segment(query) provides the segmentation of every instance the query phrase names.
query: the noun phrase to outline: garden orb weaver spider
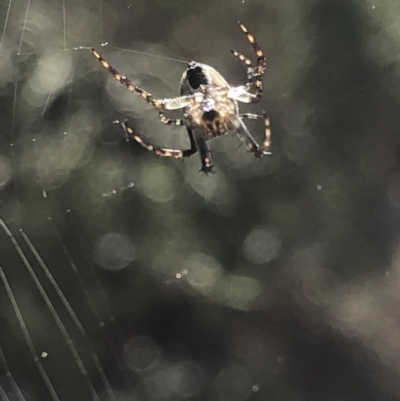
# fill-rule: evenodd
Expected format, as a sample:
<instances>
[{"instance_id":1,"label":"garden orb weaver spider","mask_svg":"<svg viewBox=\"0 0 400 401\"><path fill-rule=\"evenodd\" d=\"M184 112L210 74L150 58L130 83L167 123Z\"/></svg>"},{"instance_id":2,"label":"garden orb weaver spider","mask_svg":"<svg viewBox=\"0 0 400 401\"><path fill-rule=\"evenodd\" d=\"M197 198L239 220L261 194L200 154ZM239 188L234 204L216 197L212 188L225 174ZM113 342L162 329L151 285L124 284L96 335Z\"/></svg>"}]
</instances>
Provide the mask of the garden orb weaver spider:
<instances>
[{"instance_id":1,"label":"garden orb weaver spider","mask_svg":"<svg viewBox=\"0 0 400 401\"><path fill-rule=\"evenodd\" d=\"M263 85L262 81L265 70L266 60L262 51L255 38L240 21L239 26L251 44L257 56L257 62L255 66L250 60L236 50L232 50L233 55L244 63L247 68L247 75L248 81L246 85L232 86L213 68L205 64L192 61L188 65L180 80L180 97L164 99L155 99L151 94L137 86L108 63L96 50L92 49L93 54L98 60L117 80L131 91L137 93L158 110L160 121L167 125L186 126L190 142L190 149L182 150L168 149L152 145L133 130L126 121L121 124L128 137L132 137L143 146L158 155L179 158L188 157L199 151L202 166L200 171L207 173L213 173L213 167L207 141L215 137L224 135L229 131L235 131L248 150L257 158L269 154L271 132L269 119L264 111L262 116L248 113L239 114L238 102L249 103L257 103L261 97ZM255 140L244 123L243 118L255 119L260 118L264 119L265 129L265 137L261 147ZM162 110L177 110L183 108L183 119L169 119Z\"/></svg>"}]
</instances>

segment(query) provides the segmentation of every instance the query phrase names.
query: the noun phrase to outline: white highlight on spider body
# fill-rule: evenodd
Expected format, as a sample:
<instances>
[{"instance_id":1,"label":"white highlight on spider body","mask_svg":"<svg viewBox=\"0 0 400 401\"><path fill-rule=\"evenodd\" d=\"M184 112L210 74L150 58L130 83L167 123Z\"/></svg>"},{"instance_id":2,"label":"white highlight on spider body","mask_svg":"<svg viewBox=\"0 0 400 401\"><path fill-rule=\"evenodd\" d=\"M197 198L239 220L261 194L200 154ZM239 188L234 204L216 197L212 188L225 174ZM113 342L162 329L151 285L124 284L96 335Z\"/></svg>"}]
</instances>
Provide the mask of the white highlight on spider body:
<instances>
[{"instance_id":1,"label":"white highlight on spider body","mask_svg":"<svg viewBox=\"0 0 400 401\"><path fill-rule=\"evenodd\" d=\"M253 94L248 92L248 88L245 86L239 86L235 87L231 87L228 92L227 96L231 99L237 101L245 103L252 103L256 98L257 97Z\"/></svg>"},{"instance_id":2,"label":"white highlight on spider body","mask_svg":"<svg viewBox=\"0 0 400 401\"><path fill-rule=\"evenodd\" d=\"M203 100L202 105L202 109L206 112L208 112L214 110L216 105L215 101L212 97L208 96Z\"/></svg>"}]
</instances>

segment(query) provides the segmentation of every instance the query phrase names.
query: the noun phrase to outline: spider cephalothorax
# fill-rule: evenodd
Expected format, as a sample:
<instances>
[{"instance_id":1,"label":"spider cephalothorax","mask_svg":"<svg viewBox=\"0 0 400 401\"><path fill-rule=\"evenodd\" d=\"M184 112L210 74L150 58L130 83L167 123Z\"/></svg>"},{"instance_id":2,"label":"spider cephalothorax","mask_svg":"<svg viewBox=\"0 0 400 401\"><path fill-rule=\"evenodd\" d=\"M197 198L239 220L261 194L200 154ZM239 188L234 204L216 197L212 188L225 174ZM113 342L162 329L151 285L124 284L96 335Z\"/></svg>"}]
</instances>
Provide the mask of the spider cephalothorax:
<instances>
[{"instance_id":1,"label":"spider cephalothorax","mask_svg":"<svg viewBox=\"0 0 400 401\"><path fill-rule=\"evenodd\" d=\"M239 23L240 28L245 33L257 56L257 63L255 67L250 60L233 49L233 54L247 66L248 81L246 85L230 86L220 73L210 66L193 61L189 63L180 81L180 97L165 99L156 99L149 93L139 87L112 67L96 50L92 49L94 55L111 74L131 91L138 93L149 103L158 109L160 118L163 123L171 125L185 125L187 130L191 146L189 150L176 150L163 148L152 145L131 129L126 121L122 124L125 132L146 148L161 156L171 156L177 158L187 157L199 151L202 166L201 171L207 173L213 172L210 152L206 141L215 137L223 135L230 131L235 131L239 137L245 144L248 150L258 158L269 153L271 133L269 119L264 112L262 116L255 114L239 114L238 102L249 103L257 103L262 95L262 80L265 69L265 57L254 36L249 33L244 25ZM243 118L263 118L265 123L265 139L260 147L243 122ZM183 109L183 119L170 119L160 110L176 110Z\"/></svg>"}]
</instances>

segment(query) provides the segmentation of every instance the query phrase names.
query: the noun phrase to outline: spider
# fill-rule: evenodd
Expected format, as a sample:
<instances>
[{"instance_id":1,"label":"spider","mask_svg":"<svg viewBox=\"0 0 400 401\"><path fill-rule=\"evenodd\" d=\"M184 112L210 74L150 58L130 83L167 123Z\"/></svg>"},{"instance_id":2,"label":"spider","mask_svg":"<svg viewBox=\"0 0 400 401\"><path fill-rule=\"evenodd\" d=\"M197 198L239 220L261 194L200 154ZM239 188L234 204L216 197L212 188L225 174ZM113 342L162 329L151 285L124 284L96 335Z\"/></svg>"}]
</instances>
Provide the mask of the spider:
<instances>
[{"instance_id":1,"label":"spider","mask_svg":"<svg viewBox=\"0 0 400 401\"><path fill-rule=\"evenodd\" d=\"M130 127L126 121L121 124L127 136L133 138L143 146L158 155L179 158L188 157L199 151L201 162L201 171L207 174L214 172L207 141L213 138L224 135L229 131L235 131L248 150L257 158L269 154L271 132L269 119L265 112L261 115L247 113L239 114L238 102L249 103L257 103L261 97L263 85L262 79L265 71L266 60L262 51L255 38L240 21L239 26L252 46L257 56L257 62L255 67L251 60L235 50L231 50L234 56L242 62L247 68L247 75L248 81L246 85L230 86L220 73L208 65L192 61L188 65L181 78L180 85L180 97L164 99L156 99L149 93L132 82L113 67L94 49L92 49L93 54L102 65L106 69L122 84L129 90L138 94L158 110L160 121L167 125L186 126L190 142L190 149L183 150L167 149L153 145L143 138ZM265 138L261 147L255 140L244 123L243 118L255 119L263 118L265 126ZM162 110L176 110L183 109L183 119L169 119Z\"/></svg>"}]
</instances>

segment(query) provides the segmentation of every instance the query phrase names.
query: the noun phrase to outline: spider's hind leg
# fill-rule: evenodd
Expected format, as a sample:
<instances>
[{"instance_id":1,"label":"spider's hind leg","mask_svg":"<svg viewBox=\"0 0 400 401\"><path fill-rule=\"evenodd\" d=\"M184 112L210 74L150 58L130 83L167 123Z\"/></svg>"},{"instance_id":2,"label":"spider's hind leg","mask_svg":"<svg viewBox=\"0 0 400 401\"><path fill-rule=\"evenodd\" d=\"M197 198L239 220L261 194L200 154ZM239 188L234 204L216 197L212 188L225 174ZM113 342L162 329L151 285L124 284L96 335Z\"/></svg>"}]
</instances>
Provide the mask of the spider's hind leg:
<instances>
[{"instance_id":1,"label":"spider's hind leg","mask_svg":"<svg viewBox=\"0 0 400 401\"><path fill-rule=\"evenodd\" d=\"M183 158L188 157L196 153L197 149L196 144L192 136L189 135L190 145L190 149L184 150L169 149L155 146L153 145L133 131L133 129L128 125L127 120L121 123L121 124L128 138L132 138L139 143L144 147L149 150L160 156L169 157L179 158Z\"/></svg>"},{"instance_id":2,"label":"spider's hind leg","mask_svg":"<svg viewBox=\"0 0 400 401\"><path fill-rule=\"evenodd\" d=\"M206 173L206 175L215 173L214 168L212 164L211 153L208 146L203 130L199 128L195 129L193 134L191 129L187 127L189 137L193 137L200 156L201 162L202 168L201 166L200 172Z\"/></svg>"},{"instance_id":3,"label":"spider's hind leg","mask_svg":"<svg viewBox=\"0 0 400 401\"><path fill-rule=\"evenodd\" d=\"M247 113L240 114L241 119L242 118L255 119L263 119L264 121L264 128L265 126L264 135L264 139L263 144L261 148L262 153L265 154L271 154L269 150L271 146L271 135L270 120L268 116L264 110L263 109L262 114L262 115Z\"/></svg>"},{"instance_id":4,"label":"spider's hind leg","mask_svg":"<svg viewBox=\"0 0 400 401\"><path fill-rule=\"evenodd\" d=\"M260 116L253 114L241 114L243 115L232 117L231 122L236 130L237 134L239 138L245 145L248 151L254 154L255 157L259 158L265 155L272 154L269 152L270 144L270 137L271 135L269 123L269 119L266 115ZM244 123L240 117L253 119L258 118L264 118L265 124L265 139L262 146L260 146L251 134L247 127Z\"/></svg>"}]
</instances>

